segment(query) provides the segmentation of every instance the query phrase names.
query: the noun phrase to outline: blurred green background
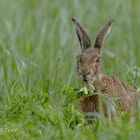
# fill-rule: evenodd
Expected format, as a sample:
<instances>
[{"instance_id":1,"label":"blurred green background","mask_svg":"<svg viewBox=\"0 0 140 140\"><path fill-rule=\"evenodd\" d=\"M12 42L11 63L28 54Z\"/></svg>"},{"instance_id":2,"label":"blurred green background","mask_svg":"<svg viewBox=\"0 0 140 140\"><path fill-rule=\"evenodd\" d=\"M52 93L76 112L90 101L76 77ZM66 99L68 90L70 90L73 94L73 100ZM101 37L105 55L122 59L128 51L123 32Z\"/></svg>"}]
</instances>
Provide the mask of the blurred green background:
<instances>
[{"instance_id":1,"label":"blurred green background","mask_svg":"<svg viewBox=\"0 0 140 140\"><path fill-rule=\"evenodd\" d=\"M105 74L117 75L121 79L132 85L138 89L140 85L140 72L139 68L140 64L140 38L139 40L140 33L139 29L140 21L139 17L140 9L140 2L137 0L85 0L0 0L0 85L0 127L16 128L18 129L16 133L12 133L0 132L1 138L6 139L76 139L132 139L139 139L139 132L137 133L138 129L140 126L136 121L133 125L126 116L122 119L118 119L116 122L110 121L106 123L103 121L97 121L96 125L90 126L84 125L83 117L79 110L75 109L76 100L74 88L80 88L80 81L76 73L76 55L80 53L80 48L71 19L71 17L74 17L86 28L90 35L93 43L100 28L110 19L114 19L114 21L111 32L106 38L103 50L102 63ZM124 132L121 131L122 128Z\"/></svg>"}]
</instances>

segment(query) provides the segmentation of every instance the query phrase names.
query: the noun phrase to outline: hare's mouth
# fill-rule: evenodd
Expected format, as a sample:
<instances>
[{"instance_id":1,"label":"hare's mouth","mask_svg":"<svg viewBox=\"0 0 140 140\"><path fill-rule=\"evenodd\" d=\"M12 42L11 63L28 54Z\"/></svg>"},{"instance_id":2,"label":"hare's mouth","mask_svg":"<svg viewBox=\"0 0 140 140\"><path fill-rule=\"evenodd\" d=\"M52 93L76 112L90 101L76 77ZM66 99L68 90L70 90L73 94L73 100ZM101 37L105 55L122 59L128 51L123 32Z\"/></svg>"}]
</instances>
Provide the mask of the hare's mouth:
<instances>
[{"instance_id":1,"label":"hare's mouth","mask_svg":"<svg viewBox=\"0 0 140 140\"><path fill-rule=\"evenodd\" d=\"M89 83L91 79L87 76L85 75L80 75L81 80L86 83Z\"/></svg>"},{"instance_id":2,"label":"hare's mouth","mask_svg":"<svg viewBox=\"0 0 140 140\"><path fill-rule=\"evenodd\" d=\"M83 79L84 82L88 82L88 80L85 76Z\"/></svg>"},{"instance_id":3,"label":"hare's mouth","mask_svg":"<svg viewBox=\"0 0 140 140\"><path fill-rule=\"evenodd\" d=\"M86 84L91 84L92 82L88 79L83 79L83 82Z\"/></svg>"},{"instance_id":4,"label":"hare's mouth","mask_svg":"<svg viewBox=\"0 0 140 140\"><path fill-rule=\"evenodd\" d=\"M94 77L90 78L89 80L89 78L83 79L84 83L89 84L93 84L96 80L96 78Z\"/></svg>"}]
</instances>

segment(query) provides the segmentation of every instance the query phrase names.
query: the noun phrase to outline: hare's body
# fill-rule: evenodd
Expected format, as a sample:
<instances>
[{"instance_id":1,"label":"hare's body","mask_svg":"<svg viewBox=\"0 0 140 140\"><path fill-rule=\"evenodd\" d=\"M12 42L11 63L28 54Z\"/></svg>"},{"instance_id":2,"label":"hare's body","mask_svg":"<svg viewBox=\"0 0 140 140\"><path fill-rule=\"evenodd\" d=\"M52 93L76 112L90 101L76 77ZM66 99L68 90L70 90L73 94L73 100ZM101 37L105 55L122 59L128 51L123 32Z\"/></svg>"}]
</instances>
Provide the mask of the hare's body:
<instances>
[{"instance_id":1,"label":"hare's body","mask_svg":"<svg viewBox=\"0 0 140 140\"><path fill-rule=\"evenodd\" d=\"M119 109L121 111L129 111L133 113L135 113L135 104L136 106L135 99L136 91L131 87L122 81L118 79L114 76L102 76L102 79L101 77L100 81L93 83L94 89L95 87L95 92L97 92L105 94L105 96L109 97L115 104L118 108L115 109ZM81 109L84 113L91 112L98 112L99 103L98 102L98 95L95 94L95 95L85 97L81 97L79 104ZM107 116L107 106L105 102L103 104L103 108L105 112L105 116Z\"/></svg>"},{"instance_id":2,"label":"hare's body","mask_svg":"<svg viewBox=\"0 0 140 140\"><path fill-rule=\"evenodd\" d=\"M121 111L127 111L133 113L135 112L136 107L136 103L135 99L136 91L131 87L124 82L120 80L114 76L107 76L103 74L101 65L100 60L101 54L101 50L103 43L105 37L111 27L112 23L112 21L110 21L106 24L104 28L101 29L95 41L94 47L95 48L91 49L91 44L90 39L86 32L85 31L78 22L74 19L72 19L76 27L76 32L81 46L82 52L81 54L77 56L77 72L79 76L85 83L89 83L93 85L95 89L95 92L100 93L102 93L108 97L113 101L120 110ZM98 100L99 96L97 94L95 95L85 97L81 97L79 102L81 110L85 113L92 112L98 112ZM107 106L105 102L102 103L104 113L107 117Z\"/></svg>"}]
</instances>

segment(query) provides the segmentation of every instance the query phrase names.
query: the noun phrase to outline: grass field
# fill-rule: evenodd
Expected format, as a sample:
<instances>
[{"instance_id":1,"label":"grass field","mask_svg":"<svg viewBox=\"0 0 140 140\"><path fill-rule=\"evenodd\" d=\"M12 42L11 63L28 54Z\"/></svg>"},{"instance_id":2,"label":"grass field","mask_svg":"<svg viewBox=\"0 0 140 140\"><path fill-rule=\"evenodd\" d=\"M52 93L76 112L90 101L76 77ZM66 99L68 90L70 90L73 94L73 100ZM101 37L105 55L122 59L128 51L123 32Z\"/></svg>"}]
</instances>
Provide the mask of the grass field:
<instances>
[{"instance_id":1,"label":"grass field","mask_svg":"<svg viewBox=\"0 0 140 140\"><path fill-rule=\"evenodd\" d=\"M71 21L71 17L77 18L80 22L88 31L94 41L96 35L99 29L110 19L114 19L115 21L111 31L105 42L103 52L102 62L105 74L113 74L117 76L121 79L132 85L138 90L140 86L140 38L139 40L140 32L139 28L140 24L139 16L140 10L140 4L139 0L88 0L84 1L76 0L0 0L0 85L0 139L5 140L17 139L22 140L22 139L31 140L36 139L43 140L62 140L60 139L72 140L140 140L140 125L139 120L131 122L128 115L123 114L115 120L109 119L110 120L101 119L97 120L94 125L86 125L82 113L75 107L78 99L77 98L75 88L80 88L81 82L76 74L76 62L75 58L78 53L80 53L80 47Z\"/></svg>"}]
</instances>

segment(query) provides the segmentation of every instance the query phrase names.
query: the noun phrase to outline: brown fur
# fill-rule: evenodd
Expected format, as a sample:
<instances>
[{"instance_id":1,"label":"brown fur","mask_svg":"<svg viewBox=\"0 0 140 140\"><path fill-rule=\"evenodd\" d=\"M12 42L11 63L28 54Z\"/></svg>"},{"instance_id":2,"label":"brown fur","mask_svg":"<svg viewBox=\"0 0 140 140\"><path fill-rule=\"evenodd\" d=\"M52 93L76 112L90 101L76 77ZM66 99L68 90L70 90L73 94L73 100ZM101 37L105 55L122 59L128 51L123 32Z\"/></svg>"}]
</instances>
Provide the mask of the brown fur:
<instances>
[{"instance_id":1,"label":"brown fur","mask_svg":"<svg viewBox=\"0 0 140 140\"><path fill-rule=\"evenodd\" d=\"M108 97L116 104L120 111L124 111L131 112L133 115L136 111L136 103L135 99L136 91L131 87L124 82L120 80L116 77L114 76L106 76L102 71L101 62L100 64L101 50L104 39L108 31L111 27L113 21L109 21L100 31L97 36L95 42L94 47L95 48L91 49L91 44L86 42L90 42L90 38L80 24L74 19L73 18L74 25L75 23L76 30L81 46L82 52L81 54L77 56L77 72L78 74L84 82L92 84L95 88L95 91L98 92L102 93ZM84 113L91 112L97 112L99 111L98 106L98 100L99 96L97 95L93 95L91 96L85 97L81 97L79 103L81 109ZM105 116L107 116L107 106L105 102L103 102L102 105ZM118 99L113 99L116 98Z\"/></svg>"}]
</instances>

